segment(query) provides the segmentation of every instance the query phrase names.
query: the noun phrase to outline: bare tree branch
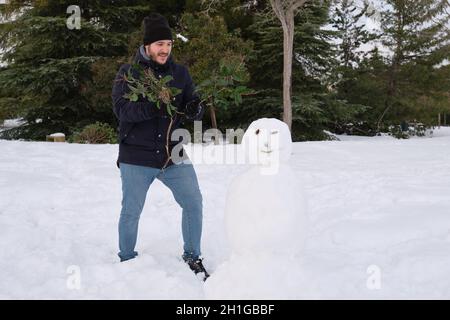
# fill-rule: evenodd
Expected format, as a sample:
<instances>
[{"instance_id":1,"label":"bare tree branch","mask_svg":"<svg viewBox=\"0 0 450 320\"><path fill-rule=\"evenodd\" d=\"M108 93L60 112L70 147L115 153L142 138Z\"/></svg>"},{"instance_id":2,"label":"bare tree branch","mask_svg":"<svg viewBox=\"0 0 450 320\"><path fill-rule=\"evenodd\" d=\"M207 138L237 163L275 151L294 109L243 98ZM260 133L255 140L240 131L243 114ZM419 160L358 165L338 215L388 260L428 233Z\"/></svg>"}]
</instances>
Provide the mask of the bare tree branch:
<instances>
[{"instance_id":1,"label":"bare tree branch","mask_svg":"<svg viewBox=\"0 0 450 320\"><path fill-rule=\"evenodd\" d=\"M304 5L306 1L307 0L296 0L298 1L293 1L292 6L291 4L290 11L291 11L295 13L296 10L304 6Z\"/></svg>"},{"instance_id":2,"label":"bare tree branch","mask_svg":"<svg viewBox=\"0 0 450 320\"><path fill-rule=\"evenodd\" d=\"M285 19L284 12L284 11L282 7L282 1L276 0L270 0L270 3L273 11L280 21L282 24Z\"/></svg>"}]
</instances>

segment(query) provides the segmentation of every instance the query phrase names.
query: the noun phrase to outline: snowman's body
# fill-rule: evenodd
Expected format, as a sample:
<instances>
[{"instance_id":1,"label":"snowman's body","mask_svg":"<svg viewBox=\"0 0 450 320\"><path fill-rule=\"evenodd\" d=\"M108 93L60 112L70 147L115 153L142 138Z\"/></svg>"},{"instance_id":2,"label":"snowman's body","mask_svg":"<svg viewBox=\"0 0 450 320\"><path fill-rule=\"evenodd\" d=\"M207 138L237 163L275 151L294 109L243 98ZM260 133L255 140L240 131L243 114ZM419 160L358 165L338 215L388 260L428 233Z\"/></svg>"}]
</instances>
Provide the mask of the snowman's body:
<instances>
[{"instance_id":1,"label":"snowman's body","mask_svg":"<svg viewBox=\"0 0 450 320\"><path fill-rule=\"evenodd\" d=\"M253 165L250 170L235 178L228 190L225 212L226 230L233 253L244 254L295 254L303 244L305 238L307 221L304 193L296 175L289 165L289 160L292 148L292 142L289 130L284 123L276 119L261 119L252 123L245 133L242 144L247 158Z\"/></svg>"},{"instance_id":2,"label":"snowman's body","mask_svg":"<svg viewBox=\"0 0 450 320\"><path fill-rule=\"evenodd\" d=\"M250 169L235 178L228 189L225 212L226 230L231 248L231 256L218 267L206 283L205 288L206 298L211 299L300 299L311 294L312 289L308 287L300 253L306 236L307 224L306 205L302 188L299 180L289 165L292 143L288 127L281 121L274 119L261 119L252 123L245 133L242 144L248 158L253 164Z\"/></svg>"}]
</instances>

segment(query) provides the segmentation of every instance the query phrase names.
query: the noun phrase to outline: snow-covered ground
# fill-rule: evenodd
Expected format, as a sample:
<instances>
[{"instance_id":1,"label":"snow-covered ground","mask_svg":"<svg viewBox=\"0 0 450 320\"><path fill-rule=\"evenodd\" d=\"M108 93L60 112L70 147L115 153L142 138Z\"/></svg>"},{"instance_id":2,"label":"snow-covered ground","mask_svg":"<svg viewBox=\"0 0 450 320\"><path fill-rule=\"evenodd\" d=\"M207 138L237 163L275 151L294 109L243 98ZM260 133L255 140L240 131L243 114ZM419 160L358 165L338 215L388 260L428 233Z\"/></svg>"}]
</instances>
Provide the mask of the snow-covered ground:
<instances>
[{"instance_id":1,"label":"snow-covered ground","mask_svg":"<svg viewBox=\"0 0 450 320\"><path fill-rule=\"evenodd\" d=\"M341 141L295 143L291 164L297 173L306 195L311 223L304 253L288 258L273 257L275 261L253 258L240 263L234 259L234 268L229 267L230 252L224 229L224 211L227 188L234 177L246 169L243 165L195 164L204 200L204 229L202 246L205 265L213 273L206 282L199 281L181 261L181 212L168 189L156 180L150 189L140 224L138 244L139 257L124 263L117 262L117 228L121 199L120 172L115 166L118 145L83 145L63 143L0 141L0 299L218 299L222 298L329 299L406 299L425 298L450 299L450 127L435 131L434 138L398 140L387 137L362 138L342 137ZM253 274L252 279L245 279L242 274Z\"/></svg>"}]
</instances>

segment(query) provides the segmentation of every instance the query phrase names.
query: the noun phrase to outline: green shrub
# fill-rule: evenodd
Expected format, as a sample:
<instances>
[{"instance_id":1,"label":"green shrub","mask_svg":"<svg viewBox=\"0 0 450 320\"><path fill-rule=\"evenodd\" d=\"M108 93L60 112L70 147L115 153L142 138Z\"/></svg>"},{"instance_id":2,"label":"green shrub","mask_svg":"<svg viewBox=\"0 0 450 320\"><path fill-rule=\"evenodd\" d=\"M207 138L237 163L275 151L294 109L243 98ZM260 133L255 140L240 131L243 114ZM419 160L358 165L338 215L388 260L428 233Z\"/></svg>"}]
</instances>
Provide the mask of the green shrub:
<instances>
[{"instance_id":1,"label":"green shrub","mask_svg":"<svg viewBox=\"0 0 450 320\"><path fill-rule=\"evenodd\" d=\"M112 127L105 123L96 122L95 124L90 124L84 127L80 132L76 132L69 138L69 142L77 143L98 144L117 144L117 135L115 131Z\"/></svg>"},{"instance_id":2,"label":"green shrub","mask_svg":"<svg viewBox=\"0 0 450 320\"><path fill-rule=\"evenodd\" d=\"M409 122L411 123L404 122L400 125L393 125L389 126L389 134L394 137L400 139L407 139L414 136L421 137L422 137L426 136L428 128L429 129L431 129L431 126L428 126L420 122L415 121Z\"/></svg>"}]
</instances>

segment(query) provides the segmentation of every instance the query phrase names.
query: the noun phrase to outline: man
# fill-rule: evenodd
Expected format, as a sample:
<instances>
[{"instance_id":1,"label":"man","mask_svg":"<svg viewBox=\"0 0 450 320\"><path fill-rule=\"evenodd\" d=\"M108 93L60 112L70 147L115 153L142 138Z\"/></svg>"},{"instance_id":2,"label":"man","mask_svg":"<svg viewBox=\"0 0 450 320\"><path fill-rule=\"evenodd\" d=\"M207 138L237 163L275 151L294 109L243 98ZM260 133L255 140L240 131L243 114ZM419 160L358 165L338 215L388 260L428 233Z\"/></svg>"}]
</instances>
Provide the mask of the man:
<instances>
[{"instance_id":1,"label":"man","mask_svg":"<svg viewBox=\"0 0 450 320\"><path fill-rule=\"evenodd\" d=\"M156 13L144 18L144 36L143 43L137 51L134 62L146 69L150 68L158 80L170 74L173 79L168 85L182 90L172 101L178 111L170 116L166 107L161 101L159 109L155 103L141 97L135 102L123 98L130 90L124 77L130 69L135 76L140 77L129 64L122 65L115 79L112 95L114 112L119 121L119 154L117 162L121 174L123 198L119 224L119 255L121 262L134 258L139 254L135 250L139 220L149 187L156 177L172 191L175 199L182 209L182 233L184 245L183 259L195 273L203 273L205 281L208 275L202 263L200 246L202 227L202 197L194 168L188 160L180 161L174 163L175 159L171 157L172 150L179 141L170 141L171 133L185 121L201 120L205 109L196 93L192 79L186 67L177 64L173 61L171 53L172 45L172 33L166 18Z\"/></svg>"}]
</instances>

